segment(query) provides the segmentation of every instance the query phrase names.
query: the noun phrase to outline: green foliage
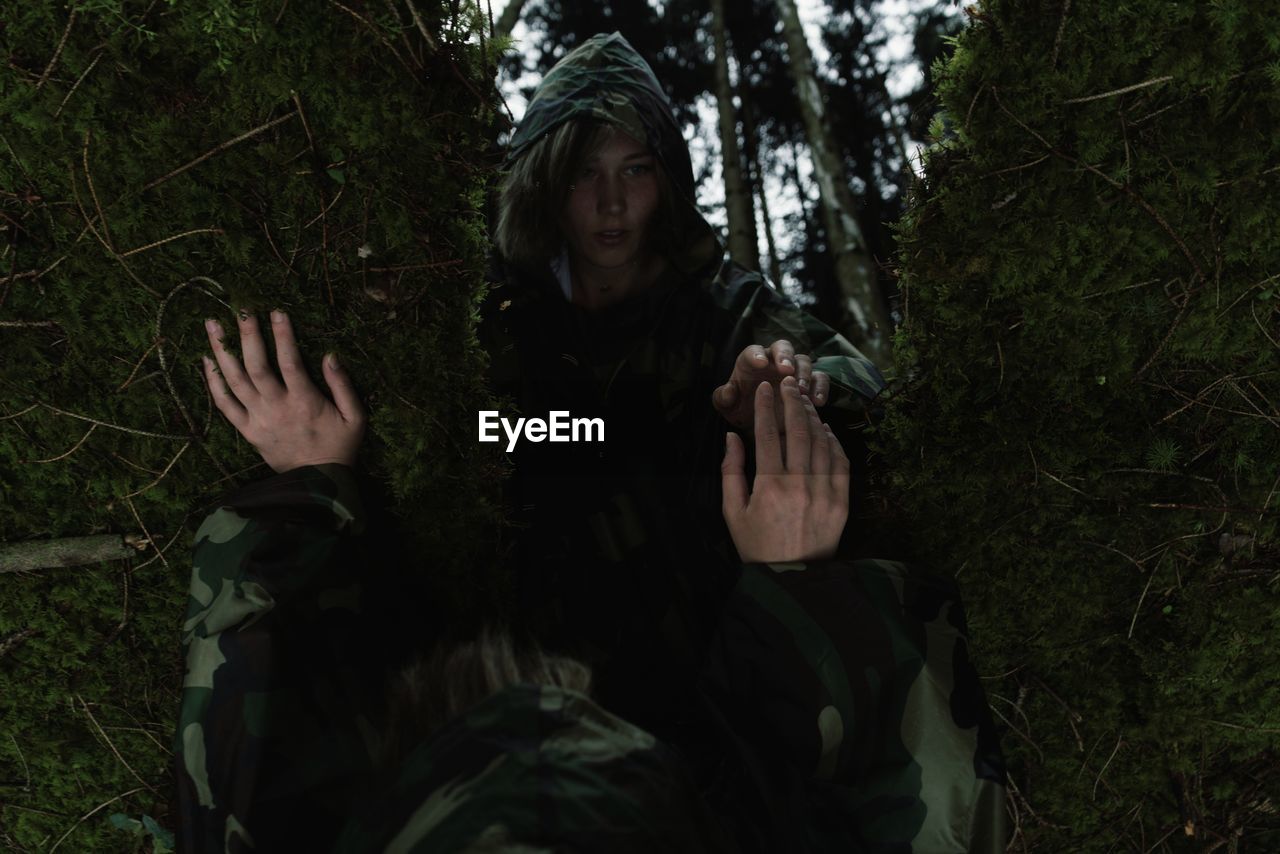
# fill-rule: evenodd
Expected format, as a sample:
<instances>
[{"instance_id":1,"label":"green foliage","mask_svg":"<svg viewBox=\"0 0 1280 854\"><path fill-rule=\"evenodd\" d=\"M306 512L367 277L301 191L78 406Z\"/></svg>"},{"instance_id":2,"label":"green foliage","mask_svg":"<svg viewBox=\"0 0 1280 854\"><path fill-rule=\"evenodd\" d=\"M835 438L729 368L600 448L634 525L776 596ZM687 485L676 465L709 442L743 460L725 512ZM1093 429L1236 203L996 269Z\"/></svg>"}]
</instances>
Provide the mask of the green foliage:
<instances>
[{"instance_id":1,"label":"green foliage","mask_svg":"<svg viewBox=\"0 0 1280 854\"><path fill-rule=\"evenodd\" d=\"M1280 696L1280 567L1277 562L1280 301L1274 299L1280 262L1279 19L1257 14L1243 1L1073 5L991 0L980 3L938 79L942 111L908 215L897 224L908 317L894 338L897 384L873 446L891 464L881 487L914 532L918 560L958 574L968 603L975 658L1004 733L1019 851L1204 850L1273 850L1280 842Z\"/></svg>"},{"instance_id":2,"label":"green foliage","mask_svg":"<svg viewBox=\"0 0 1280 854\"><path fill-rule=\"evenodd\" d=\"M0 577L0 849L22 851L68 851L162 851L171 829L169 756L182 673L179 643L194 531L218 499L239 484L270 473L257 454L212 407L198 365L207 344L201 320L215 315L233 330L232 307L289 310L308 371L323 390L319 358L334 350L354 378L371 416L361 466L383 485L403 549L377 556L401 566L403 579L463 612L505 594L505 581L475 568L492 565L498 452L456 438L473 434L475 411L490 404L480 379L485 361L473 333L488 246L480 202L495 164L490 161L492 71L502 42L478 36L479 12L443 1L414 3L435 45L428 44L403 5L349 4L359 17L321 0L243 3L236 0L76 0L71 4L14 4L0 27L0 116L0 392L0 542L117 532L154 540L130 562Z\"/></svg>"}]
</instances>

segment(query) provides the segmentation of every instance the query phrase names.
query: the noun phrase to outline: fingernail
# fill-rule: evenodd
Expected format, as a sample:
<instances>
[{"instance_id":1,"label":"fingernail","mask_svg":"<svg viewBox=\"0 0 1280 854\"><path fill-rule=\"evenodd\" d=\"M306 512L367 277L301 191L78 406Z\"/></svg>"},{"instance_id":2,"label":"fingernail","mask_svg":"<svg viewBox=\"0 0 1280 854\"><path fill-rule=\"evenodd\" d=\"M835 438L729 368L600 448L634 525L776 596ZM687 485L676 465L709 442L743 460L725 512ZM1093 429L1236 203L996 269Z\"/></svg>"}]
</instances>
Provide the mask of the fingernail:
<instances>
[{"instance_id":1,"label":"fingernail","mask_svg":"<svg viewBox=\"0 0 1280 854\"><path fill-rule=\"evenodd\" d=\"M799 386L802 391L808 389L808 380L803 378L799 380Z\"/></svg>"},{"instance_id":2,"label":"fingernail","mask_svg":"<svg viewBox=\"0 0 1280 854\"><path fill-rule=\"evenodd\" d=\"M780 359L780 364L783 366L790 366L793 364L791 359L787 358Z\"/></svg>"},{"instance_id":3,"label":"fingernail","mask_svg":"<svg viewBox=\"0 0 1280 854\"><path fill-rule=\"evenodd\" d=\"M763 353L755 353L755 359L762 361L766 360L766 355Z\"/></svg>"},{"instance_id":4,"label":"fingernail","mask_svg":"<svg viewBox=\"0 0 1280 854\"><path fill-rule=\"evenodd\" d=\"M329 354L328 358L331 369L339 369L339 363L338 358L336 354Z\"/></svg>"},{"instance_id":5,"label":"fingernail","mask_svg":"<svg viewBox=\"0 0 1280 854\"><path fill-rule=\"evenodd\" d=\"M207 355L202 354L201 357L203 363L206 368L210 368L211 362Z\"/></svg>"},{"instance_id":6,"label":"fingernail","mask_svg":"<svg viewBox=\"0 0 1280 854\"><path fill-rule=\"evenodd\" d=\"M278 323L283 322L286 318L285 314L282 310L276 309L271 311L271 317L273 321Z\"/></svg>"},{"instance_id":7,"label":"fingernail","mask_svg":"<svg viewBox=\"0 0 1280 854\"><path fill-rule=\"evenodd\" d=\"M208 331L212 333L216 333L219 329L218 322L212 318L208 318L205 320L205 324Z\"/></svg>"},{"instance_id":8,"label":"fingernail","mask_svg":"<svg viewBox=\"0 0 1280 854\"><path fill-rule=\"evenodd\" d=\"M244 309L240 309L238 312L238 316L241 321L247 321L250 316L248 311Z\"/></svg>"}]
</instances>

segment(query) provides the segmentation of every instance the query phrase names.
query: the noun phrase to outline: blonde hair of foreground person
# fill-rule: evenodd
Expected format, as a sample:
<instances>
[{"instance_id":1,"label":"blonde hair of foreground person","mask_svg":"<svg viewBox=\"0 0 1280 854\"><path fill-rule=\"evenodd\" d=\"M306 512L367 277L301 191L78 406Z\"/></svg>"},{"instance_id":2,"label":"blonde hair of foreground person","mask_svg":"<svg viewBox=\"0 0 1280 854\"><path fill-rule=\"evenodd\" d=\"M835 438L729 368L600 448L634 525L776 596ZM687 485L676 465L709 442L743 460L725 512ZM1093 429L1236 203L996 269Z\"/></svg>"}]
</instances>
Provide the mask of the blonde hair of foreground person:
<instances>
[{"instance_id":1,"label":"blonde hair of foreground person","mask_svg":"<svg viewBox=\"0 0 1280 854\"><path fill-rule=\"evenodd\" d=\"M587 694L591 692L592 672L587 665L571 657L545 653L535 642L517 646L508 629L486 625L476 639L442 644L405 667L393 680L389 693L387 729L378 759L382 771L390 769L410 751L451 720L508 686L521 683L554 686Z\"/></svg>"}]
</instances>

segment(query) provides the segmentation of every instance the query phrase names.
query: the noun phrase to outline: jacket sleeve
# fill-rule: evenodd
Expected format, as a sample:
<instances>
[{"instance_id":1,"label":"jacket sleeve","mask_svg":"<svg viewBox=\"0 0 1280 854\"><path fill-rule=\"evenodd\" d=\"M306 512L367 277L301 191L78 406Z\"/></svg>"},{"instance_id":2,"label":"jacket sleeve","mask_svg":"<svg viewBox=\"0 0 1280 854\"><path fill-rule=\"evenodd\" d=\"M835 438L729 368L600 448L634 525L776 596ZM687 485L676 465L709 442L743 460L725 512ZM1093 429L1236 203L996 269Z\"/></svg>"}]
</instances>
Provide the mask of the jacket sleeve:
<instances>
[{"instance_id":1,"label":"jacket sleeve","mask_svg":"<svg viewBox=\"0 0 1280 854\"><path fill-rule=\"evenodd\" d=\"M827 373L831 378L830 400L819 409L824 420L829 420L836 412L845 423L859 422L871 417L879 417L871 403L886 387L886 380L878 367L842 335L802 309L791 300L766 285L762 285L753 295L745 313L751 325L751 340L766 347L779 339L790 340L797 353L812 356L814 370Z\"/></svg>"},{"instance_id":2,"label":"jacket sleeve","mask_svg":"<svg viewBox=\"0 0 1280 854\"><path fill-rule=\"evenodd\" d=\"M301 467L245 486L209 515L196 533L188 605L181 636L186 665L173 755L180 821L180 852L311 850L308 840L331 840L343 822L355 781L371 766L372 728L361 698L371 696L358 659L362 587L348 559L349 542L365 528L364 512L353 470L340 464Z\"/></svg>"},{"instance_id":3,"label":"jacket sleeve","mask_svg":"<svg viewBox=\"0 0 1280 854\"><path fill-rule=\"evenodd\" d=\"M834 845L872 852L978 852L1003 853L1007 837L1004 764L979 679L967 656L968 635L958 590L952 582L926 575L901 562L878 560L831 560L805 563L746 564L727 603L706 660L701 692L733 737L752 754L740 765L783 769L754 775L768 786L802 787L808 818L796 832L808 838L807 850L829 850ZM766 792L761 802L796 802L795 792Z\"/></svg>"}]
</instances>

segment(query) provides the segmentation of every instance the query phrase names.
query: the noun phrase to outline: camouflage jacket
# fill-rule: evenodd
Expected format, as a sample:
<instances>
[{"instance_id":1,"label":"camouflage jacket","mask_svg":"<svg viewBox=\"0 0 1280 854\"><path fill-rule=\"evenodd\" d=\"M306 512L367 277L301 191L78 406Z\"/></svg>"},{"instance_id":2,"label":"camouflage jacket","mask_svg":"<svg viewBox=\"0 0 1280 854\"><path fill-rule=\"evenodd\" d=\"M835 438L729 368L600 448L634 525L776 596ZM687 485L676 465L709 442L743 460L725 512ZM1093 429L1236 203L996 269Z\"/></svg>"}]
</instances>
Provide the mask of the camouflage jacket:
<instances>
[{"instance_id":1,"label":"camouflage jacket","mask_svg":"<svg viewBox=\"0 0 1280 854\"><path fill-rule=\"evenodd\" d=\"M354 473L343 465L303 467L249 484L226 498L196 533L188 610L182 633L187 665L175 747L180 852L309 850L439 852L497 850L564 851L752 851L1003 852L1003 774L976 674L968 664L963 613L955 589L897 562L872 560L744 565L723 610L694 702L711 725L703 753L719 757L707 763L669 746L577 692L530 685L513 686L479 704L411 751L393 776L381 779L372 772L379 685L366 675L376 650L360 643L367 594L358 558L367 519Z\"/></svg>"}]
</instances>

